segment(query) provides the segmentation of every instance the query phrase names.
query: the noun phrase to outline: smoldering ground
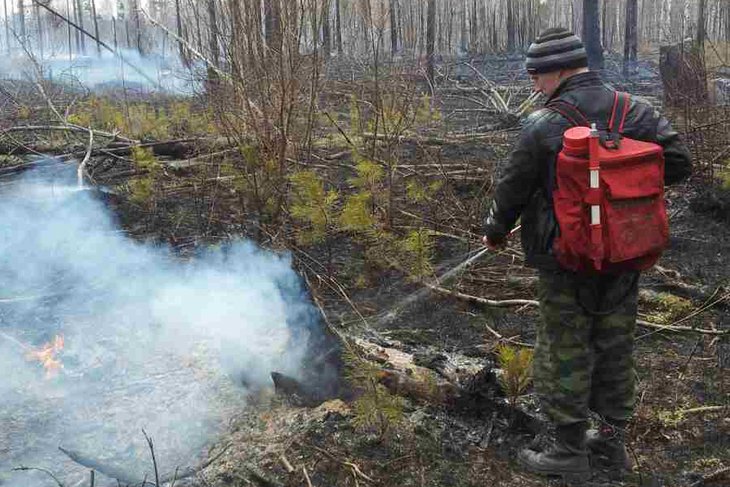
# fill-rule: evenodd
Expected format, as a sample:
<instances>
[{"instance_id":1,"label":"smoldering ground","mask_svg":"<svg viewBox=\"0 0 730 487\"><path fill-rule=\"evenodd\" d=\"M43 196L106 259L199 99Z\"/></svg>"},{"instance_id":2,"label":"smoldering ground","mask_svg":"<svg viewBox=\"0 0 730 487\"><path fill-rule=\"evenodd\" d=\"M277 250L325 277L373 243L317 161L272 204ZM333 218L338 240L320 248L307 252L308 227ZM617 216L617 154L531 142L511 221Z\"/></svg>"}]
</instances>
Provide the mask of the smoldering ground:
<instances>
[{"instance_id":1,"label":"smoldering ground","mask_svg":"<svg viewBox=\"0 0 730 487\"><path fill-rule=\"evenodd\" d=\"M317 341L317 315L287 257L264 251L244 241L207 251L190 261L182 261L166 249L130 240L117 226L113 215L88 191L76 188L74 169L53 164L0 188L0 410L0 482L10 487L55 485L51 479L38 472L11 472L15 466L41 467L57 473L66 485L75 485L89 474L57 450L59 445L123 469L133 479L153 478L152 464L142 428L154 439L158 463L164 472L172 473L176 467L194 466L245 399L246 388L268 387L272 369L299 377L308 342ZM55 373L46 371L33 353L62 335L64 348L51 354L63 366Z\"/></svg>"}]
</instances>

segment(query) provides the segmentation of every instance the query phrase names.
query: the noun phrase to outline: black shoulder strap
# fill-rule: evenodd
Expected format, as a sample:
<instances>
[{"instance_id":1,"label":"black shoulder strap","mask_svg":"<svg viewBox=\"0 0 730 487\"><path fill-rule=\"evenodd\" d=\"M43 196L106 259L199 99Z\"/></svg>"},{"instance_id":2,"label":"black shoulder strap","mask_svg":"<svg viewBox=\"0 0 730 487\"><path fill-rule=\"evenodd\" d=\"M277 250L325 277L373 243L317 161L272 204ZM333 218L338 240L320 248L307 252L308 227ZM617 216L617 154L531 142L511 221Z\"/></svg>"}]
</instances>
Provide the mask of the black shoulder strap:
<instances>
[{"instance_id":1,"label":"black shoulder strap","mask_svg":"<svg viewBox=\"0 0 730 487\"><path fill-rule=\"evenodd\" d=\"M585 126L590 127L590 123L578 108L571 104L559 99L549 103L546 107L547 108L561 115L569 121L574 126Z\"/></svg>"},{"instance_id":2,"label":"black shoulder strap","mask_svg":"<svg viewBox=\"0 0 730 487\"><path fill-rule=\"evenodd\" d=\"M629 110L630 102L630 96L628 93L616 91L614 95L614 102L611 116L608 125L612 140L618 141L623 130L625 121Z\"/></svg>"}]
</instances>

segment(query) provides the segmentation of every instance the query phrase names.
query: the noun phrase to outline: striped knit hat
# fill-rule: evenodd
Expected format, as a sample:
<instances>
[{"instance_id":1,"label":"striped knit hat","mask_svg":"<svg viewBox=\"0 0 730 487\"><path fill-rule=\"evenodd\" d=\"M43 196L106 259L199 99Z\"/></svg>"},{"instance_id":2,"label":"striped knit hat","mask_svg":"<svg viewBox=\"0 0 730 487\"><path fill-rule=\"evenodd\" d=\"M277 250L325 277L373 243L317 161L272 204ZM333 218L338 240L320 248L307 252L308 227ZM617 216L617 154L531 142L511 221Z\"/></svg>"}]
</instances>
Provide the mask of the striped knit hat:
<instances>
[{"instance_id":1,"label":"striped knit hat","mask_svg":"<svg viewBox=\"0 0 730 487\"><path fill-rule=\"evenodd\" d=\"M563 28L549 28L541 33L528 49L526 64L527 71L531 74L538 74L573 68L587 67L587 55L583 44L579 38L571 32Z\"/></svg>"}]
</instances>

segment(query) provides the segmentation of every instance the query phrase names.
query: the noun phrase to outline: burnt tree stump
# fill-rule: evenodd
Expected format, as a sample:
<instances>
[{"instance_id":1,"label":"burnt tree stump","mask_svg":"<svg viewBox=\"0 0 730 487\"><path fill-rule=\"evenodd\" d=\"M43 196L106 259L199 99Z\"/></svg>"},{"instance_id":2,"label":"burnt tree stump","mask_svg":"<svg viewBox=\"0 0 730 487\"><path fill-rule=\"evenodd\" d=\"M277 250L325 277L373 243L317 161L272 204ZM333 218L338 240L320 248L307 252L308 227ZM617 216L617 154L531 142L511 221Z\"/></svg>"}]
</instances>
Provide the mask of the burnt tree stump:
<instances>
[{"instance_id":1,"label":"burnt tree stump","mask_svg":"<svg viewBox=\"0 0 730 487\"><path fill-rule=\"evenodd\" d=\"M665 102L668 106L679 107L689 104L705 104L708 100L707 77L703 53L698 44L688 41L676 45L662 46L660 50L660 70L664 91Z\"/></svg>"}]
</instances>

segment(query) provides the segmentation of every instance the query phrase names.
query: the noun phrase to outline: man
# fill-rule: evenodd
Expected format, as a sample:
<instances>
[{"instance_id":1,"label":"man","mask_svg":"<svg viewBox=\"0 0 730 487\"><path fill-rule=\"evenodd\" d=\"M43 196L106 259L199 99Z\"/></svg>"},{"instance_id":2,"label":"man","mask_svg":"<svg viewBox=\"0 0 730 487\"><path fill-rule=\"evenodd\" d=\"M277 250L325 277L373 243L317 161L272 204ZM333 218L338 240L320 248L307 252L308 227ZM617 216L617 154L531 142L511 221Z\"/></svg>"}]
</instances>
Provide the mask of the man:
<instances>
[{"instance_id":1,"label":"man","mask_svg":"<svg viewBox=\"0 0 730 487\"><path fill-rule=\"evenodd\" d=\"M518 219L522 221L522 242L527 264L539 270L538 294L542 319L538 327L533 369L534 383L542 409L555 429L552 441L545 445L534 444L520 452L519 460L529 470L540 474L582 479L590 477L589 452L610 467L629 469L631 464L624 442L624 433L635 404L635 378L633 354L638 291L638 271L611 275L582 275L561 268L552 254L553 241L559 230L554 213L552 197L556 160L562 146L562 134L572 126L565 116L549 108L542 108L529 117L499 181L486 219L484 243L492 248L500 248ZM563 28L551 28L541 34L528 50L526 66L535 89L548 97L546 106L558 100L574 106L591 122L606 130L613 106L615 91L588 69L586 52L580 39ZM645 102L632 97L622 134L630 138L657 143L665 150L665 184L677 183L691 173L689 152L668 122ZM589 411L596 413L602 420L599 429L588 431Z\"/></svg>"}]
</instances>

